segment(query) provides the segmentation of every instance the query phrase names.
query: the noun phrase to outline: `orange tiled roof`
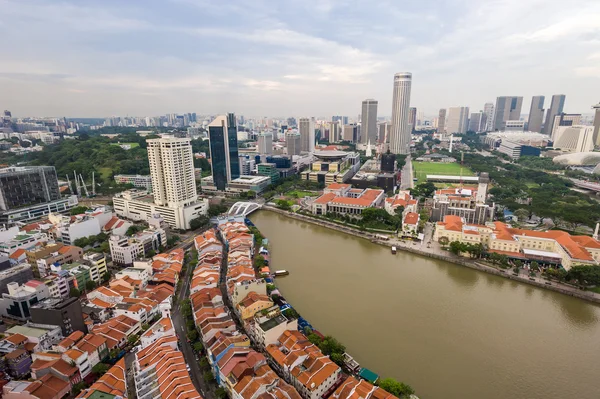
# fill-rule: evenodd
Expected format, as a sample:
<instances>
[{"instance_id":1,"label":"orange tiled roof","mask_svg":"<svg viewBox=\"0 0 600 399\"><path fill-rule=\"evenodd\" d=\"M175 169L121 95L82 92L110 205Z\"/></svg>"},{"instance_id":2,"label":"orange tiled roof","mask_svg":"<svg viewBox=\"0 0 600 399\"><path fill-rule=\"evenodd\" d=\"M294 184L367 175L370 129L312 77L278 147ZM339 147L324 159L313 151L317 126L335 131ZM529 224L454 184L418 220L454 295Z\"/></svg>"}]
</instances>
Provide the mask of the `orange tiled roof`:
<instances>
[{"instance_id":1,"label":"orange tiled roof","mask_svg":"<svg viewBox=\"0 0 600 399\"><path fill-rule=\"evenodd\" d=\"M17 346L21 345L28 341L28 338L21 334L17 333L9 336L5 338L5 340Z\"/></svg>"},{"instance_id":2,"label":"orange tiled roof","mask_svg":"<svg viewBox=\"0 0 600 399\"><path fill-rule=\"evenodd\" d=\"M26 250L21 248L19 249L18 249L9 256L9 258L16 260L25 255L26 251Z\"/></svg>"},{"instance_id":3,"label":"orange tiled roof","mask_svg":"<svg viewBox=\"0 0 600 399\"><path fill-rule=\"evenodd\" d=\"M415 225L418 223L419 219L419 214L418 214L414 212L410 212L406 214L404 221L405 224L414 225Z\"/></svg>"},{"instance_id":4,"label":"orange tiled roof","mask_svg":"<svg viewBox=\"0 0 600 399\"><path fill-rule=\"evenodd\" d=\"M336 198L337 197L336 194L332 193L326 193L328 194L324 194L315 200L313 203L318 204L326 204L330 202Z\"/></svg>"},{"instance_id":5,"label":"orange tiled roof","mask_svg":"<svg viewBox=\"0 0 600 399\"><path fill-rule=\"evenodd\" d=\"M343 184L337 183L333 183L329 185L328 184L327 189L332 190L336 190L343 189L351 187L351 184Z\"/></svg>"}]
</instances>

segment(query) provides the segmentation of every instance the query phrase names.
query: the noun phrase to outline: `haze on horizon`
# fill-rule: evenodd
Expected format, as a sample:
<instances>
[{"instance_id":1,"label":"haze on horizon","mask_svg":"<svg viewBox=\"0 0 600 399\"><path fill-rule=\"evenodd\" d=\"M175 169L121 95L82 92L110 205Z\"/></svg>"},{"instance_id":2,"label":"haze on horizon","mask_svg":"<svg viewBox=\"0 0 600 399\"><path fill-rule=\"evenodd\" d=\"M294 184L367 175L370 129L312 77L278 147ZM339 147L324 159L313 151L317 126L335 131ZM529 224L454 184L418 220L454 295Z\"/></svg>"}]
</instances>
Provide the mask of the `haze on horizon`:
<instances>
[{"instance_id":1,"label":"haze on horizon","mask_svg":"<svg viewBox=\"0 0 600 399\"><path fill-rule=\"evenodd\" d=\"M14 116L103 117L113 115L155 115L173 112L221 113L231 111L245 115L289 116L358 115L362 99L373 98L379 101L379 115L391 115L393 73L409 70L413 75L411 105L431 116L441 107L469 106L473 112L502 94L524 96L523 113L528 112L532 95L545 95L547 109L552 94L567 94L565 112L587 113L600 99L600 0L575 0L569 3L553 0L452 1L426 0L421 2L325 0L248 1L176 0L95 1L75 0L0 0L0 36L3 40L0 68L0 108L12 110Z\"/></svg>"}]
</instances>

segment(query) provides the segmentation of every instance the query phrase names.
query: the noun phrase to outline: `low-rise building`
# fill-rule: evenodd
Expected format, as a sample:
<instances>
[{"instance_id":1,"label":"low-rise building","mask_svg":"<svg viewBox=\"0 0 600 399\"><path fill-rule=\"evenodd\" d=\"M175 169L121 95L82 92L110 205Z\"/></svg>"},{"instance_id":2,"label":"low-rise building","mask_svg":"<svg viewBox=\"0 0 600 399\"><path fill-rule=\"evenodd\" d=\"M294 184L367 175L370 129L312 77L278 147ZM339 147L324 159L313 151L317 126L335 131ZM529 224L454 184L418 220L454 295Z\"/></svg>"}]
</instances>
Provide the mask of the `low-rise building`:
<instances>
[{"instance_id":1,"label":"low-rise building","mask_svg":"<svg viewBox=\"0 0 600 399\"><path fill-rule=\"evenodd\" d=\"M31 265L27 263L22 263L0 272L0 294L8 293L8 284L13 283L23 284L30 280L34 277Z\"/></svg>"},{"instance_id":2,"label":"low-rise building","mask_svg":"<svg viewBox=\"0 0 600 399\"><path fill-rule=\"evenodd\" d=\"M81 304L78 298L70 298L64 299L60 298L48 298L31 306L31 319L33 323L58 325L61 328L63 336L67 336L75 331L87 332L87 328L84 322Z\"/></svg>"},{"instance_id":3,"label":"low-rise building","mask_svg":"<svg viewBox=\"0 0 600 399\"><path fill-rule=\"evenodd\" d=\"M248 332L261 347L264 348L269 345L276 344L280 336L286 331L291 331L298 330L298 320L294 319L290 320L282 314L278 306L274 306L263 314L262 312L255 314L253 322L249 324Z\"/></svg>"},{"instance_id":4,"label":"low-rise building","mask_svg":"<svg viewBox=\"0 0 600 399\"><path fill-rule=\"evenodd\" d=\"M8 336L15 334L19 334L27 338L27 342L37 351L45 351L50 350L53 346L61 341L63 337L61 329L59 326L27 322L26 324L14 326L5 331Z\"/></svg>"},{"instance_id":5,"label":"low-rise building","mask_svg":"<svg viewBox=\"0 0 600 399\"><path fill-rule=\"evenodd\" d=\"M420 214L413 212L409 212L404 215L402 222L402 234L411 236L409 235L415 236L418 234L418 230L420 218Z\"/></svg>"},{"instance_id":6,"label":"low-rise building","mask_svg":"<svg viewBox=\"0 0 600 399\"><path fill-rule=\"evenodd\" d=\"M304 399L320 399L327 396L334 391L341 381L341 369L326 356L299 331L285 331L278 340L277 344L267 345L266 350L276 366L283 375L296 389Z\"/></svg>"},{"instance_id":7,"label":"low-rise building","mask_svg":"<svg viewBox=\"0 0 600 399\"><path fill-rule=\"evenodd\" d=\"M132 237L120 236L110 236L109 243L113 262L123 265L131 265L137 259L144 257L148 251L157 251L160 246L166 245L166 232L161 228L150 228L138 233Z\"/></svg>"},{"instance_id":8,"label":"low-rise building","mask_svg":"<svg viewBox=\"0 0 600 399\"><path fill-rule=\"evenodd\" d=\"M246 295L244 299L237 304L236 309L243 321L253 318L255 314L266 309L271 308L274 304L272 300L266 295L259 294L253 291L251 291Z\"/></svg>"},{"instance_id":9,"label":"low-rise building","mask_svg":"<svg viewBox=\"0 0 600 399\"><path fill-rule=\"evenodd\" d=\"M329 398L330 399L397 399L396 397L379 387L373 385L367 381L362 379L357 379L353 376L350 376L341 384Z\"/></svg>"},{"instance_id":10,"label":"low-rise building","mask_svg":"<svg viewBox=\"0 0 600 399\"><path fill-rule=\"evenodd\" d=\"M82 378L84 378L92 372L92 366L89 360L88 353L80 350L76 348L73 348L68 350L62 354L62 359L67 362L76 366L79 370L81 374Z\"/></svg>"},{"instance_id":11,"label":"low-rise building","mask_svg":"<svg viewBox=\"0 0 600 399\"><path fill-rule=\"evenodd\" d=\"M144 189L149 192L152 192L152 181L150 175L126 175L120 174L114 176L115 182L119 184L131 184L135 187Z\"/></svg>"},{"instance_id":12,"label":"low-rise building","mask_svg":"<svg viewBox=\"0 0 600 399\"><path fill-rule=\"evenodd\" d=\"M315 160L311 162L309 170L301 173L302 179L311 181L327 185L334 183L345 183L360 169L360 157L359 153L334 150L329 150L315 151L313 155Z\"/></svg>"},{"instance_id":13,"label":"low-rise building","mask_svg":"<svg viewBox=\"0 0 600 399\"><path fill-rule=\"evenodd\" d=\"M80 260L83 255L83 250L79 247L69 245L65 245L61 243L57 243L42 247L38 247L27 252L27 262L33 266L33 272L36 277L46 277L51 271L51 265L62 265L71 263Z\"/></svg>"},{"instance_id":14,"label":"low-rise building","mask_svg":"<svg viewBox=\"0 0 600 399\"><path fill-rule=\"evenodd\" d=\"M327 192L312 202L312 213L316 215L324 215L331 213L341 215L348 215L354 217L360 216L363 210L369 208L382 206L385 198L385 192L382 190L367 188L369 189L351 189L343 192L343 195L339 196L332 192Z\"/></svg>"},{"instance_id":15,"label":"low-rise building","mask_svg":"<svg viewBox=\"0 0 600 399\"><path fill-rule=\"evenodd\" d=\"M8 293L4 293L0 299L0 315L14 319L23 321L31 318L30 307L43 300L49 297L50 293L47 286L40 281L35 280L31 280L22 285L15 282L7 284Z\"/></svg>"},{"instance_id":16,"label":"low-rise building","mask_svg":"<svg viewBox=\"0 0 600 399\"><path fill-rule=\"evenodd\" d=\"M57 213L51 213L48 217L48 221L54 225L54 234L57 239L67 245L74 244L76 239L97 235L102 231L104 226L110 221L113 216L113 212L106 207L100 207L93 210L90 210L78 215L72 215L68 216Z\"/></svg>"},{"instance_id":17,"label":"low-rise building","mask_svg":"<svg viewBox=\"0 0 600 399\"><path fill-rule=\"evenodd\" d=\"M8 399L60 399L68 395L71 389L71 385L70 383L52 374L46 374L38 380L32 381L11 381L3 387L3 398Z\"/></svg>"},{"instance_id":18,"label":"low-rise building","mask_svg":"<svg viewBox=\"0 0 600 399\"><path fill-rule=\"evenodd\" d=\"M127 384L125 360L124 358L120 360L93 384L89 388L82 390L77 399L89 398L96 399L115 399L127 396Z\"/></svg>"}]
</instances>

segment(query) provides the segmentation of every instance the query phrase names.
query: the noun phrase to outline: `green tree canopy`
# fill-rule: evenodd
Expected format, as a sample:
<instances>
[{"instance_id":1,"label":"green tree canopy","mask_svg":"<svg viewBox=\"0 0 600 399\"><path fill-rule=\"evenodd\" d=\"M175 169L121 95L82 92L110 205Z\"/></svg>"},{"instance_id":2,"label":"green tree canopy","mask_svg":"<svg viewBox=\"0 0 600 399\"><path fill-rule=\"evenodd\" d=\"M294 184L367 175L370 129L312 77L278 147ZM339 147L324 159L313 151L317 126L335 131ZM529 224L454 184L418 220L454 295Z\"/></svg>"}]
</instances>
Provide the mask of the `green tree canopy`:
<instances>
[{"instance_id":1,"label":"green tree canopy","mask_svg":"<svg viewBox=\"0 0 600 399\"><path fill-rule=\"evenodd\" d=\"M385 378L380 380L378 384L381 388L399 398L407 398L415 393L414 389L408 385L402 382L398 382L398 381L392 378Z\"/></svg>"}]
</instances>

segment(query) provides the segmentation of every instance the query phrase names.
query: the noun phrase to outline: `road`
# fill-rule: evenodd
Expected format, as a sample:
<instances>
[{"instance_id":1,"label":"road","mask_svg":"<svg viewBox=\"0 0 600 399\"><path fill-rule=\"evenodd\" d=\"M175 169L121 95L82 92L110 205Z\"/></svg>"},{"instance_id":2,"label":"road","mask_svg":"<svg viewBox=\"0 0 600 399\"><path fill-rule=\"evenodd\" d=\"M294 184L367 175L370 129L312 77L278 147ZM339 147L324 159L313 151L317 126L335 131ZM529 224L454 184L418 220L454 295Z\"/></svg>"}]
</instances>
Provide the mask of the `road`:
<instances>
[{"instance_id":1,"label":"road","mask_svg":"<svg viewBox=\"0 0 600 399\"><path fill-rule=\"evenodd\" d=\"M176 334L180 343L180 349L184 356L185 361L190 367L190 377L197 391L206 399L217 399L214 390L214 385L207 384L204 380L202 371L200 368L199 363L196 357L196 353L187 339L186 332L186 325L183 317L181 313L181 304L182 300L189 297L190 292L190 284L193 273L193 268L189 266L182 277L182 283L179 291L175 293L177 299L171 313L172 320ZM182 248L187 251L192 247L194 236L191 236L180 243L176 248ZM196 233L201 235L201 232Z\"/></svg>"},{"instance_id":2,"label":"road","mask_svg":"<svg viewBox=\"0 0 600 399\"><path fill-rule=\"evenodd\" d=\"M414 187L413 180L413 173L412 166L411 157L409 154L406 158L406 161L401 173L401 179L400 190L408 190Z\"/></svg>"}]
</instances>

